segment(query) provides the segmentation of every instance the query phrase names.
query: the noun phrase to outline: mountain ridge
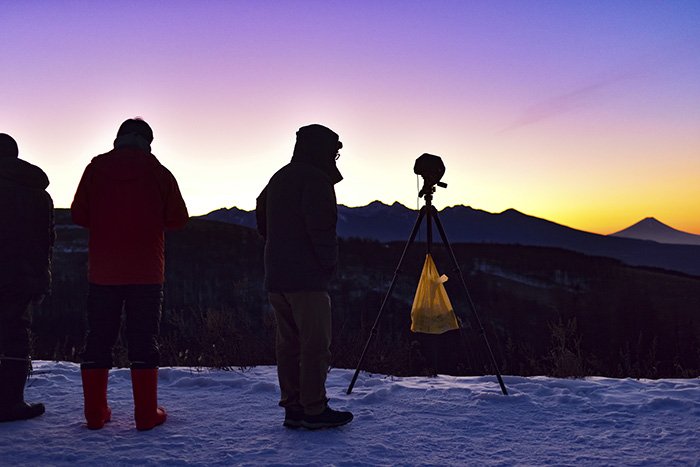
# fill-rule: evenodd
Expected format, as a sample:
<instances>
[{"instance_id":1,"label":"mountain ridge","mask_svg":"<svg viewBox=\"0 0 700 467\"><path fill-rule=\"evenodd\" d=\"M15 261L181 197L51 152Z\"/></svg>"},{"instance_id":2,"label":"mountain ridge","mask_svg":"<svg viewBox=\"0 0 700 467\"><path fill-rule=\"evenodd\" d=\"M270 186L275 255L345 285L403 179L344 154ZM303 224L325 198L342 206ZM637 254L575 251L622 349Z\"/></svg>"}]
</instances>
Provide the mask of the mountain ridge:
<instances>
[{"instance_id":1,"label":"mountain ridge","mask_svg":"<svg viewBox=\"0 0 700 467\"><path fill-rule=\"evenodd\" d=\"M689 244L669 244L643 239L601 235L576 229L544 219L525 214L513 208L508 209L496 214L462 205L443 208L438 215L450 243L493 243L556 247L591 255L615 258L629 265L653 267L678 271L693 275L700 275L700 245ZM374 201L366 206L353 208L342 205L338 206L338 233L340 237L373 239L382 242L407 241L417 218L418 212L397 202L387 205L379 201ZM252 228L256 228L255 211L244 211L234 207L219 209L201 217L205 219L233 223ZM424 221L416 237L416 241L424 241L427 237ZM441 242L437 231L433 241Z\"/></svg>"}]
</instances>

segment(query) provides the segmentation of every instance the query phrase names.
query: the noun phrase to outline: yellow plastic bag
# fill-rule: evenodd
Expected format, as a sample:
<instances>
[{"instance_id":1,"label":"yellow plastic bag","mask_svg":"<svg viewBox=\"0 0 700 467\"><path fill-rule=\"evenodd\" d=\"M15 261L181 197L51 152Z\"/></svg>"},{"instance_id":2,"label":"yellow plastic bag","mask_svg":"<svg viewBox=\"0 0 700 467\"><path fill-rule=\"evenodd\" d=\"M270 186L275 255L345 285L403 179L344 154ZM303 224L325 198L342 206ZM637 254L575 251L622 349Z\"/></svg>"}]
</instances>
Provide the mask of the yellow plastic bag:
<instances>
[{"instance_id":1,"label":"yellow plastic bag","mask_svg":"<svg viewBox=\"0 0 700 467\"><path fill-rule=\"evenodd\" d=\"M447 331L459 328L453 309L443 284L449 279L445 275L439 276L437 269L431 255L427 254L412 307L411 314L412 323L410 331L432 334L441 334Z\"/></svg>"}]
</instances>

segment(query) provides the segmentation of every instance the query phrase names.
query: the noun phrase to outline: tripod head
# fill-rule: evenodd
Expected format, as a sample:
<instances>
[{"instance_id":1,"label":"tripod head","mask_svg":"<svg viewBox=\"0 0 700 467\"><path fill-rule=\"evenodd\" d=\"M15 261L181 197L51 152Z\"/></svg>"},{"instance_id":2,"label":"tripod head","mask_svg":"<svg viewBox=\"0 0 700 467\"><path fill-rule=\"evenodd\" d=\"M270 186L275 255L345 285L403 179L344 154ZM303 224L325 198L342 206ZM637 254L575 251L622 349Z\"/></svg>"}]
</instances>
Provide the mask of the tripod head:
<instances>
[{"instance_id":1,"label":"tripod head","mask_svg":"<svg viewBox=\"0 0 700 467\"><path fill-rule=\"evenodd\" d=\"M447 184L440 181L445 172L445 165L440 157L432 154L425 153L416 159L414 166L414 173L424 178L424 184L419 193L419 197L424 197L431 196L435 192L436 186L446 188Z\"/></svg>"}]
</instances>

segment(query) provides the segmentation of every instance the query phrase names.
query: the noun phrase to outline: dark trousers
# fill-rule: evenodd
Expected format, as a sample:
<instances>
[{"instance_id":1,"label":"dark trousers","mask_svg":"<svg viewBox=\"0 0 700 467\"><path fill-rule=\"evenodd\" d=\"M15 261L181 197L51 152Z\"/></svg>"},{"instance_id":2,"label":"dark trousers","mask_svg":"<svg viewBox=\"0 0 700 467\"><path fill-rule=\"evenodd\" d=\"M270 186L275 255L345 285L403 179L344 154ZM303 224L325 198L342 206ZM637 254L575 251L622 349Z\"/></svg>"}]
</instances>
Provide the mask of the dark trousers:
<instances>
[{"instance_id":1,"label":"dark trousers","mask_svg":"<svg viewBox=\"0 0 700 467\"><path fill-rule=\"evenodd\" d=\"M331 358L330 347L332 334L331 329L331 302L327 292L297 292L295 293L269 293L269 300L274 309L277 327L276 338L276 352L279 384L281 393L280 406L294 410L302 410L311 416L323 412L327 403L325 384Z\"/></svg>"},{"instance_id":2,"label":"dark trousers","mask_svg":"<svg viewBox=\"0 0 700 467\"><path fill-rule=\"evenodd\" d=\"M30 335L31 315L33 307L33 295L19 290L11 291L4 288L0 292L0 359L4 356L12 358L28 359L30 352Z\"/></svg>"},{"instance_id":3,"label":"dark trousers","mask_svg":"<svg viewBox=\"0 0 700 467\"><path fill-rule=\"evenodd\" d=\"M109 368L113 366L112 352L119 335L123 311L126 319L126 332L128 355L132 368L154 368L159 366L160 355L158 342L163 296L162 284L134 285L99 285L90 283L89 288L87 306L88 329L82 365L83 369Z\"/></svg>"}]
</instances>

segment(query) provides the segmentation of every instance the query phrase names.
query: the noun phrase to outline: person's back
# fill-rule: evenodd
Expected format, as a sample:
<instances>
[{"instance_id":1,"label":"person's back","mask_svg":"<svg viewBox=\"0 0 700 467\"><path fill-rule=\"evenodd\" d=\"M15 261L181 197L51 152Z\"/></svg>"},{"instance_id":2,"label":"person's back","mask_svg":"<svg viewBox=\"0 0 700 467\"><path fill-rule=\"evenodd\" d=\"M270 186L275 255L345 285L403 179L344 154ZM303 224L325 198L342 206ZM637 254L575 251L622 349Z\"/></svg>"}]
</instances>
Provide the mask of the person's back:
<instances>
[{"instance_id":1,"label":"person's back","mask_svg":"<svg viewBox=\"0 0 700 467\"><path fill-rule=\"evenodd\" d=\"M164 270L164 229L183 227L188 218L187 211L173 176L149 151L134 145L118 146L108 153L95 157L86 169L72 206L72 215L75 222L90 229L89 249L90 282L98 284L143 284L162 283Z\"/></svg>"},{"instance_id":2,"label":"person's back","mask_svg":"<svg viewBox=\"0 0 700 467\"><path fill-rule=\"evenodd\" d=\"M50 288L50 271L52 250L54 239L53 214L53 203L46 189L49 183L47 176L41 169L19 158L16 142L8 135L0 133L0 218L4 224L0 231L0 422L31 418L44 413L43 404L26 404L23 397L24 387L30 364L29 357L30 346L29 331L32 308L39 303Z\"/></svg>"},{"instance_id":3,"label":"person's back","mask_svg":"<svg viewBox=\"0 0 700 467\"><path fill-rule=\"evenodd\" d=\"M89 285L87 311L88 330L81 366L87 428L98 429L111 419L111 410L107 402L108 371L113 365L112 351L118 337L123 311L126 317L126 333L134 396L136 428L140 430L147 430L163 423L166 418L165 410L157 405L157 379L160 354L158 339L163 293L164 271L164 229L184 227L189 217L175 178L152 154L150 148L153 136L150 126L141 119L129 119L120 126L112 151L94 158L85 170L75 195L71 209L74 222L89 229L88 275Z\"/></svg>"}]
</instances>

